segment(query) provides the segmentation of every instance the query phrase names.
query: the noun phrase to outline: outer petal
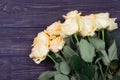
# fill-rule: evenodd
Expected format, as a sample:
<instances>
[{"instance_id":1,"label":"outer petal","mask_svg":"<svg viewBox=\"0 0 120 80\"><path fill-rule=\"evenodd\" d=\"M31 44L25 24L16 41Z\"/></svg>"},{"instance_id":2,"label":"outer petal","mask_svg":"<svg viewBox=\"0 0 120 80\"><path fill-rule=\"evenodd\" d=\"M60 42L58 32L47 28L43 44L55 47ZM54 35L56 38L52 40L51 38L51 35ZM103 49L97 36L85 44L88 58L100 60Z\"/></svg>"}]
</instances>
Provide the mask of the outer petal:
<instances>
[{"instance_id":1,"label":"outer petal","mask_svg":"<svg viewBox=\"0 0 120 80\"><path fill-rule=\"evenodd\" d=\"M49 37L45 32L41 32L39 33L38 33L37 37L34 38L33 45L31 46L34 46L39 43L43 43L47 45L49 45Z\"/></svg>"},{"instance_id":2,"label":"outer petal","mask_svg":"<svg viewBox=\"0 0 120 80\"><path fill-rule=\"evenodd\" d=\"M109 27L108 28L109 31L111 31L118 28L118 24L116 23L115 22L116 18L111 18L109 23L110 23Z\"/></svg>"},{"instance_id":3,"label":"outer petal","mask_svg":"<svg viewBox=\"0 0 120 80\"><path fill-rule=\"evenodd\" d=\"M49 50L48 46L42 43L39 43L35 45L32 49L32 51L30 55L29 56L31 59L32 57L36 64L37 63L38 64L39 63L46 58L47 54L48 54Z\"/></svg>"},{"instance_id":4,"label":"outer petal","mask_svg":"<svg viewBox=\"0 0 120 80\"><path fill-rule=\"evenodd\" d=\"M60 35L62 28L61 30L61 25L60 21L56 22L55 22L49 26L47 28L45 31L49 36L53 36Z\"/></svg>"},{"instance_id":5,"label":"outer petal","mask_svg":"<svg viewBox=\"0 0 120 80\"><path fill-rule=\"evenodd\" d=\"M95 22L98 30L101 29L107 28L109 25L109 13L98 13L100 14L95 14L96 18L96 22Z\"/></svg>"},{"instance_id":6,"label":"outer petal","mask_svg":"<svg viewBox=\"0 0 120 80\"><path fill-rule=\"evenodd\" d=\"M79 22L79 24L80 28L81 28L79 32L80 32L80 33L83 37L88 36L93 36L95 33L96 28L94 23L95 19L95 17L92 13L92 15L84 16L82 16Z\"/></svg>"},{"instance_id":7,"label":"outer petal","mask_svg":"<svg viewBox=\"0 0 120 80\"><path fill-rule=\"evenodd\" d=\"M78 32L79 28L76 17L75 19L71 18L70 19L66 19L66 20L62 25L62 29L61 36L66 37L71 35L77 32Z\"/></svg>"},{"instance_id":8,"label":"outer petal","mask_svg":"<svg viewBox=\"0 0 120 80\"><path fill-rule=\"evenodd\" d=\"M77 10L72 11L69 12L65 15L62 16L66 19L71 18L77 17L75 16L80 16L81 15L81 11L79 14Z\"/></svg>"},{"instance_id":9,"label":"outer petal","mask_svg":"<svg viewBox=\"0 0 120 80\"><path fill-rule=\"evenodd\" d=\"M50 50L55 53L62 49L65 43L64 39L62 37L58 37L54 39L50 42Z\"/></svg>"}]
</instances>

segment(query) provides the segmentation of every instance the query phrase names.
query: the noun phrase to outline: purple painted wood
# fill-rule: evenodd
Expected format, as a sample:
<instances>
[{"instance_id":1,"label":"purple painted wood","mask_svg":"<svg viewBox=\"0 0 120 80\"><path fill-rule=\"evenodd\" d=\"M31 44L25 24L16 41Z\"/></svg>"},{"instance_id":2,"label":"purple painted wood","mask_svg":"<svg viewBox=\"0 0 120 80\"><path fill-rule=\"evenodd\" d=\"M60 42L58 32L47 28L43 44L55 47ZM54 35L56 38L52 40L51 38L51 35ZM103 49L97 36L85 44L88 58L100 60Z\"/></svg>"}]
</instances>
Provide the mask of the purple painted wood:
<instances>
[{"instance_id":1,"label":"purple painted wood","mask_svg":"<svg viewBox=\"0 0 120 80\"><path fill-rule=\"evenodd\" d=\"M39 65L36 65L28 56L31 50L31 46L33 39L37 34L39 32L49 25L55 21L59 20L63 20L61 16L67 12L75 9L83 12L83 14L97 13L100 12L108 12L110 13L112 17L117 17L117 23L120 24L120 0L45 0L0 0L0 80L37 80L37 78L41 72L51 69L51 64L49 60L43 62ZM120 34L119 30L118 33L119 34Z\"/></svg>"}]
</instances>

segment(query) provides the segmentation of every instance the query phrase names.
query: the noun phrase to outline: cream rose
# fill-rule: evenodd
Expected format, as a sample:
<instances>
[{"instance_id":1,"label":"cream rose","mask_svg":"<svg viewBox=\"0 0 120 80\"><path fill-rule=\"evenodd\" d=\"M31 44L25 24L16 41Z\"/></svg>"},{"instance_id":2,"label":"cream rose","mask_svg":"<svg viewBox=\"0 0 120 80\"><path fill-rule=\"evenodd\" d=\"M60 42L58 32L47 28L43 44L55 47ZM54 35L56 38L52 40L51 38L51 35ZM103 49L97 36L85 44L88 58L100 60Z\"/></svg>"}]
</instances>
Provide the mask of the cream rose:
<instances>
[{"instance_id":1,"label":"cream rose","mask_svg":"<svg viewBox=\"0 0 120 80\"><path fill-rule=\"evenodd\" d=\"M65 21L62 25L62 31L61 36L66 37L67 37L77 32L78 32L79 28L78 23L78 21L80 17L81 13L77 13L79 12L76 10L68 12L65 16L64 14L63 16L65 19Z\"/></svg>"},{"instance_id":2,"label":"cream rose","mask_svg":"<svg viewBox=\"0 0 120 80\"><path fill-rule=\"evenodd\" d=\"M111 18L109 21L109 25L108 30L111 31L118 28L118 24L116 23L115 22L116 18Z\"/></svg>"},{"instance_id":3,"label":"cream rose","mask_svg":"<svg viewBox=\"0 0 120 80\"><path fill-rule=\"evenodd\" d=\"M28 56L34 60L34 62L38 64L45 59L49 51L49 50L48 46L43 43L37 43L32 49L32 51L30 55Z\"/></svg>"},{"instance_id":4,"label":"cream rose","mask_svg":"<svg viewBox=\"0 0 120 80\"><path fill-rule=\"evenodd\" d=\"M37 38L36 36L33 42L33 43L32 47L33 46L30 56L29 54L30 58L32 58L35 62L35 63L39 64L41 61L45 59L49 51L49 44L50 40L49 42L49 36L44 32L40 32L39 34L38 32Z\"/></svg>"},{"instance_id":5,"label":"cream rose","mask_svg":"<svg viewBox=\"0 0 120 80\"><path fill-rule=\"evenodd\" d=\"M95 22L95 17L92 13L91 15L85 16L81 16L80 20L79 21L80 30L79 31L80 35L84 37L87 36L93 36L95 33L96 28L95 25L94 20Z\"/></svg>"},{"instance_id":6,"label":"cream rose","mask_svg":"<svg viewBox=\"0 0 120 80\"><path fill-rule=\"evenodd\" d=\"M64 39L62 37L58 37L54 39L50 42L50 50L55 53L62 49L65 43Z\"/></svg>"},{"instance_id":7,"label":"cream rose","mask_svg":"<svg viewBox=\"0 0 120 80\"><path fill-rule=\"evenodd\" d=\"M63 15L63 18L68 19L69 18L73 18L77 17L81 15L81 11L79 14L77 10L75 10L73 11L68 12L66 15Z\"/></svg>"},{"instance_id":8,"label":"cream rose","mask_svg":"<svg viewBox=\"0 0 120 80\"><path fill-rule=\"evenodd\" d=\"M77 21L77 19L66 19L64 23L62 25L62 29L61 36L66 37L71 35L77 32L78 32L79 28Z\"/></svg>"},{"instance_id":9,"label":"cream rose","mask_svg":"<svg viewBox=\"0 0 120 80\"><path fill-rule=\"evenodd\" d=\"M100 14L95 14L96 19L95 24L96 22L96 26L98 30L107 28L109 25L109 13L98 13Z\"/></svg>"},{"instance_id":10,"label":"cream rose","mask_svg":"<svg viewBox=\"0 0 120 80\"><path fill-rule=\"evenodd\" d=\"M47 28L45 31L50 37L60 35L62 28L61 30L61 25L60 21L56 22L55 22L49 26Z\"/></svg>"},{"instance_id":11,"label":"cream rose","mask_svg":"<svg viewBox=\"0 0 120 80\"><path fill-rule=\"evenodd\" d=\"M49 45L49 37L45 32L41 32L39 33L38 33L37 37L34 38L33 45L31 46L34 46L39 43L43 43L47 45Z\"/></svg>"}]
</instances>

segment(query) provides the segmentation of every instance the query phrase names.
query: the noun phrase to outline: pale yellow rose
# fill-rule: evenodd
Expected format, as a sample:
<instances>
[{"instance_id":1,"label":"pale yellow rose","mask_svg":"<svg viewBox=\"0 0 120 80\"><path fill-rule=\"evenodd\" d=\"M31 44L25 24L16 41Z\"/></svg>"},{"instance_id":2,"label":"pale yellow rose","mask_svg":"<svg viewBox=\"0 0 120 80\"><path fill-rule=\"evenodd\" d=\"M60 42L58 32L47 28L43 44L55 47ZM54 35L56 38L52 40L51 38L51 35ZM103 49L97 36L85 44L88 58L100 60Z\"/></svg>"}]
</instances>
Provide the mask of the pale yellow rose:
<instances>
[{"instance_id":1,"label":"pale yellow rose","mask_svg":"<svg viewBox=\"0 0 120 80\"><path fill-rule=\"evenodd\" d=\"M111 18L109 21L109 25L108 30L111 31L118 28L118 24L116 23L115 22L116 18Z\"/></svg>"},{"instance_id":2,"label":"pale yellow rose","mask_svg":"<svg viewBox=\"0 0 120 80\"><path fill-rule=\"evenodd\" d=\"M50 50L55 53L62 49L65 43L64 39L62 37L58 37L54 39L50 42Z\"/></svg>"},{"instance_id":3,"label":"pale yellow rose","mask_svg":"<svg viewBox=\"0 0 120 80\"><path fill-rule=\"evenodd\" d=\"M109 13L98 13L100 14L95 14L96 18L96 21L95 21L97 29L98 30L107 28L109 25Z\"/></svg>"},{"instance_id":4,"label":"pale yellow rose","mask_svg":"<svg viewBox=\"0 0 120 80\"><path fill-rule=\"evenodd\" d=\"M95 21L95 17L92 13L91 15L85 16L81 16L79 22L80 29L79 30L80 35L84 37L87 36L93 36L95 33L96 27L94 21Z\"/></svg>"},{"instance_id":5,"label":"pale yellow rose","mask_svg":"<svg viewBox=\"0 0 120 80\"><path fill-rule=\"evenodd\" d=\"M79 28L77 21L78 21L76 17L75 19L72 18L68 19L66 19L64 23L62 25L62 29L61 36L63 37L67 37L77 32L78 32Z\"/></svg>"},{"instance_id":6,"label":"pale yellow rose","mask_svg":"<svg viewBox=\"0 0 120 80\"><path fill-rule=\"evenodd\" d=\"M79 14L77 10L72 11L69 12L65 15L63 15L63 18L68 19L69 18L73 18L81 15L81 11Z\"/></svg>"},{"instance_id":7,"label":"pale yellow rose","mask_svg":"<svg viewBox=\"0 0 120 80\"><path fill-rule=\"evenodd\" d=\"M49 50L48 45L46 45L43 43L37 43L32 49L32 51L30 55L28 56L34 60L34 62L38 64L45 59L48 54Z\"/></svg>"},{"instance_id":8,"label":"pale yellow rose","mask_svg":"<svg viewBox=\"0 0 120 80\"><path fill-rule=\"evenodd\" d=\"M33 45L31 46L34 46L39 43L43 43L47 45L49 45L49 37L45 32L41 32L39 33L38 33L37 37L34 38Z\"/></svg>"},{"instance_id":9,"label":"pale yellow rose","mask_svg":"<svg viewBox=\"0 0 120 80\"><path fill-rule=\"evenodd\" d=\"M60 35L62 28L61 30L61 25L60 21L56 22L55 22L46 28L48 29L45 30L45 34L46 33L51 37Z\"/></svg>"}]
</instances>

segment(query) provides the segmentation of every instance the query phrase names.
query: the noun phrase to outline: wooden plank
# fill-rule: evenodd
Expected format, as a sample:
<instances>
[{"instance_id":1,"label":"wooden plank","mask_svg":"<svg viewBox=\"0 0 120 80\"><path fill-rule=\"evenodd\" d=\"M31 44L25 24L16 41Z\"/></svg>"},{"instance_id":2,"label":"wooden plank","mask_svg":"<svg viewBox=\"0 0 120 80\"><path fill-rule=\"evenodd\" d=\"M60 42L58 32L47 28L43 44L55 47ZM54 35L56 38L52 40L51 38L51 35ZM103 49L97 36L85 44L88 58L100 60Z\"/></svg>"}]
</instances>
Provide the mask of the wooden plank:
<instances>
[{"instance_id":1,"label":"wooden plank","mask_svg":"<svg viewBox=\"0 0 120 80\"><path fill-rule=\"evenodd\" d=\"M41 65L36 65L28 56L31 50L31 46L33 39L37 34L38 32L42 31L45 27L58 20L63 20L61 16L61 15L66 14L66 12L77 9L77 10L82 11L84 15L92 13L105 12L110 12L111 16L114 17L118 17L117 22L120 26L120 0L74 0L0 0L0 80L37 80L38 77L40 73L46 70L50 70L52 66L50 60L48 59L40 64ZM120 34L120 29L115 32L117 32L119 36Z\"/></svg>"},{"instance_id":2,"label":"wooden plank","mask_svg":"<svg viewBox=\"0 0 120 80\"><path fill-rule=\"evenodd\" d=\"M106 11L111 13L111 15L115 17L119 17L120 15L120 4L119 6L120 1L118 0L113 0L112 2L108 0L103 1L99 1L95 0L91 1L86 0L84 1L75 1L69 0L71 1L64 1L54 0L50 1L38 0L40 1L36 0L32 1L33 0L26 1L28 0L1 0L1 2L0 7L1 5L0 14L0 27L37 27L52 23L55 21L63 19L60 16L71 10L77 9L77 10L81 11L85 14L95 13L102 12L106 12Z\"/></svg>"},{"instance_id":3,"label":"wooden plank","mask_svg":"<svg viewBox=\"0 0 120 80\"><path fill-rule=\"evenodd\" d=\"M0 28L0 54L1 52L0 56L22 56L27 55L29 54L31 50L31 46L34 38L37 34L39 32L44 29L42 28Z\"/></svg>"},{"instance_id":4,"label":"wooden plank","mask_svg":"<svg viewBox=\"0 0 120 80\"><path fill-rule=\"evenodd\" d=\"M29 80L33 79L33 80L37 79L37 78L40 74L41 72L52 69L51 65L52 66L50 61L48 60L50 59L48 59L40 64L40 65L35 64L34 62L27 57L2 57L4 58L0 58L0 78L1 76L0 80Z\"/></svg>"}]
</instances>

